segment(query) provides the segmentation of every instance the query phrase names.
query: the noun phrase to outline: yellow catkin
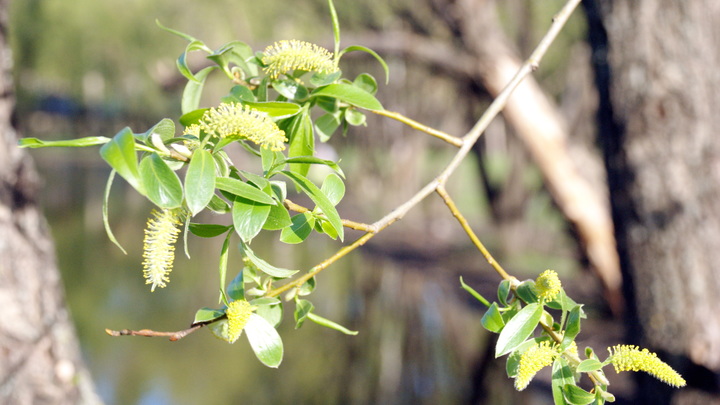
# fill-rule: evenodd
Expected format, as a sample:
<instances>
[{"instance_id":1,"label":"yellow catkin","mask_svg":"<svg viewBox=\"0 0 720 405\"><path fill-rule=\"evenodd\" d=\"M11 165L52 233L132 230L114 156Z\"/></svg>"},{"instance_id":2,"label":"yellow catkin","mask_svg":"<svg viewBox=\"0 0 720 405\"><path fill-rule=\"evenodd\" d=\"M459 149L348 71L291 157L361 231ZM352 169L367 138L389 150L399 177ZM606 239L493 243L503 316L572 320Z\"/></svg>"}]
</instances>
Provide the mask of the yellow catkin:
<instances>
[{"instance_id":1,"label":"yellow catkin","mask_svg":"<svg viewBox=\"0 0 720 405\"><path fill-rule=\"evenodd\" d=\"M338 69L331 53L326 49L314 44L302 41L294 40L283 40L275 43L265 49L262 61L266 66L264 70L267 75L274 79L278 78L281 75L295 70L312 71L329 74L337 71Z\"/></svg>"},{"instance_id":2,"label":"yellow catkin","mask_svg":"<svg viewBox=\"0 0 720 405\"><path fill-rule=\"evenodd\" d=\"M156 287L164 288L169 280L169 274L172 269L175 253L175 249L174 245L180 232L181 218L181 210L174 210L164 209L159 211L154 209L152 212L152 217L148 220L144 238L143 267L143 273L146 280L146 284L152 284L151 291L154 291Z\"/></svg>"},{"instance_id":3,"label":"yellow catkin","mask_svg":"<svg viewBox=\"0 0 720 405\"><path fill-rule=\"evenodd\" d=\"M531 347L521 354L517 375L515 381L515 388L519 391L524 390L537 373L543 368L552 364L555 359L559 354L556 346L547 341L543 341Z\"/></svg>"},{"instance_id":4,"label":"yellow catkin","mask_svg":"<svg viewBox=\"0 0 720 405\"><path fill-rule=\"evenodd\" d=\"M636 346L630 345L617 345L608 349L611 356L611 362L615 368L616 372L627 371L643 371L672 386L678 387L682 387L686 385L686 381L671 367L658 358L656 354L646 349L640 349Z\"/></svg>"},{"instance_id":5,"label":"yellow catkin","mask_svg":"<svg viewBox=\"0 0 720 405\"><path fill-rule=\"evenodd\" d=\"M253 308L246 300L237 300L229 303L226 313L228 320L228 342L233 343L241 336L242 332L248 321L253 310Z\"/></svg>"},{"instance_id":6,"label":"yellow catkin","mask_svg":"<svg viewBox=\"0 0 720 405\"><path fill-rule=\"evenodd\" d=\"M536 280L536 288L539 298L545 301L551 301L560 293L562 286L559 278L557 274L554 270L546 270L540 274Z\"/></svg>"},{"instance_id":7,"label":"yellow catkin","mask_svg":"<svg viewBox=\"0 0 720 405\"><path fill-rule=\"evenodd\" d=\"M201 130L208 134L222 138L241 139L246 139L273 151L284 151L287 140L284 132L265 114L245 105L238 103L224 103L219 106L206 111L197 128L190 126L185 130L197 132Z\"/></svg>"}]
</instances>

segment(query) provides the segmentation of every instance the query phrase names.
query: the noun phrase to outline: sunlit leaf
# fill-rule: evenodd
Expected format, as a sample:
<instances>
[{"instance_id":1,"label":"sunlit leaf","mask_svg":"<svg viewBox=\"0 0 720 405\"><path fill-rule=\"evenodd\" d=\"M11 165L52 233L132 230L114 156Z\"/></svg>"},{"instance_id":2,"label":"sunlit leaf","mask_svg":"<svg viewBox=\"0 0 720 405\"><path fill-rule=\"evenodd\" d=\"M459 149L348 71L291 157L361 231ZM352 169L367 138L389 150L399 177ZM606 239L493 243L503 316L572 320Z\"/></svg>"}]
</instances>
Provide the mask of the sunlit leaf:
<instances>
[{"instance_id":1,"label":"sunlit leaf","mask_svg":"<svg viewBox=\"0 0 720 405\"><path fill-rule=\"evenodd\" d=\"M344 231L341 219L334 205L321 190L305 177L293 172L286 171L282 171L282 173L289 178L312 199L325 216L336 231L340 240L343 240Z\"/></svg>"},{"instance_id":2,"label":"sunlit leaf","mask_svg":"<svg viewBox=\"0 0 720 405\"><path fill-rule=\"evenodd\" d=\"M261 203L241 197L236 197L233 202L232 211L233 224L236 231L243 241L248 242L260 232L267 219L271 209L270 205Z\"/></svg>"},{"instance_id":3,"label":"sunlit leaf","mask_svg":"<svg viewBox=\"0 0 720 405\"><path fill-rule=\"evenodd\" d=\"M498 304L493 302L485 313L481 319L481 323L485 329L495 333L499 333L505 325L504 321L497 305Z\"/></svg>"},{"instance_id":4,"label":"sunlit leaf","mask_svg":"<svg viewBox=\"0 0 720 405\"><path fill-rule=\"evenodd\" d=\"M100 155L110 166L134 188L141 194L145 196L145 189L140 177L139 169L135 149L135 138L130 128L125 127L112 138L112 140L100 148Z\"/></svg>"},{"instance_id":5,"label":"sunlit leaf","mask_svg":"<svg viewBox=\"0 0 720 405\"><path fill-rule=\"evenodd\" d=\"M301 111L301 106L295 103L285 102L254 102L244 101L243 104L265 113L269 116L275 119L281 119L294 116Z\"/></svg>"},{"instance_id":6,"label":"sunlit leaf","mask_svg":"<svg viewBox=\"0 0 720 405\"><path fill-rule=\"evenodd\" d=\"M242 243L241 246L243 253L257 268L259 270L273 277L278 278L286 278L290 277L298 272L298 270L290 270L273 266L264 260L256 256L255 254L246 243Z\"/></svg>"},{"instance_id":7,"label":"sunlit leaf","mask_svg":"<svg viewBox=\"0 0 720 405\"><path fill-rule=\"evenodd\" d=\"M367 48L367 47L355 45L356 46L350 46L342 50L340 53L341 56L348 52L357 51L365 52L373 56L382 66L386 76L386 84L389 80L389 69L387 64L381 56L371 49Z\"/></svg>"},{"instance_id":8,"label":"sunlit leaf","mask_svg":"<svg viewBox=\"0 0 720 405\"><path fill-rule=\"evenodd\" d=\"M309 213L302 213L296 215L291 218L291 225L282 229L280 240L285 243L292 244L297 244L303 242L311 233L313 229L315 221L313 216Z\"/></svg>"},{"instance_id":9,"label":"sunlit leaf","mask_svg":"<svg viewBox=\"0 0 720 405\"><path fill-rule=\"evenodd\" d=\"M220 318L225 315L225 311L222 309L216 309L205 307L200 309L196 312L195 317L191 326L193 326L199 323L203 323L212 321Z\"/></svg>"},{"instance_id":10,"label":"sunlit leaf","mask_svg":"<svg viewBox=\"0 0 720 405\"><path fill-rule=\"evenodd\" d=\"M215 237L225 233L231 228L227 225L212 224L190 223L189 226L189 231L195 235L200 237L209 238Z\"/></svg>"},{"instance_id":11,"label":"sunlit leaf","mask_svg":"<svg viewBox=\"0 0 720 405\"><path fill-rule=\"evenodd\" d=\"M296 323L295 327L296 329L300 328L306 319L308 315L314 308L313 304L310 301L301 299L296 300L296 305L294 313L294 318Z\"/></svg>"},{"instance_id":12,"label":"sunlit leaf","mask_svg":"<svg viewBox=\"0 0 720 405\"><path fill-rule=\"evenodd\" d=\"M526 306L515 315L505 326L498 337L495 353L496 358L504 355L512 351L526 340L534 331L538 324L543 311L543 307L535 303Z\"/></svg>"},{"instance_id":13,"label":"sunlit leaf","mask_svg":"<svg viewBox=\"0 0 720 405\"><path fill-rule=\"evenodd\" d=\"M181 102L181 109L183 114L193 111L198 109L205 81L210 73L218 67L216 66L210 66L205 68L204 68L195 74L195 80L189 80L184 89Z\"/></svg>"},{"instance_id":14,"label":"sunlit leaf","mask_svg":"<svg viewBox=\"0 0 720 405\"><path fill-rule=\"evenodd\" d=\"M245 332L251 347L259 360L268 367L276 368L281 364L283 357L283 344L281 339L275 328L266 320L257 314L251 314L245 327Z\"/></svg>"},{"instance_id":15,"label":"sunlit leaf","mask_svg":"<svg viewBox=\"0 0 720 405\"><path fill-rule=\"evenodd\" d=\"M209 151L202 149L196 149L193 153L185 178L185 196L187 205L193 216L203 210L213 197L215 188L215 165L214 160Z\"/></svg>"},{"instance_id":16,"label":"sunlit leaf","mask_svg":"<svg viewBox=\"0 0 720 405\"><path fill-rule=\"evenodd\" d=\"M139 166L139 170L146 193L148 198L159 207L170 209L180 207L182 203L183 193L182 185L176 173L171 169L167 165L158 154L153 153L142 159Z\"/></svg>"},{"instance_id":17,"label":"sunlit leaf","mask_svg":"<svg viewBox=\"0 0 720 405\"><path fill-rule=\"evenodd\" d=\"M381 103L371 94L360 88L350 84L341 83L337 83L321 87L314 90L311 95L312 97L325 96L332 97L355 106L371 110L383 110Z\"/></svg>"},{"instance_id":18,"label":"sunlit leaf","mask_svg":"<svg viewBox=\"0 0 720 405\"><path fill-rule=\"evenodd\" d=\"M357 335L359 331L354 331L350 330L343 326L337 323L310 312L307 314L307 318L319 325L332 329L336 330L342 333L349 335Z\"/></svg>"},{"instance_id":19,"label":"sunlit leaf","mask_svg":"<svg viewBox=\"0 0 720 405\"><path fill-rule=\"evenodd\" d=\"M573 375L574 373L568 365L566 360L562 356L558 356L553 363L552 370L552 388L554 405L569 405L565 400L563 393L563 387L568 384L574 384L575 382Z\"/></svg>"},{"instance_id":20,"label":"sunlit leaf","mask_svg":"<svg viewBox=\"0 0 720 405\"><path fill-rule=\"evenodd\" d=\"M22 148L31 148L54 147L83 147L106 144L111 141L111 138L94 136L92 137L87 137L68 140L50 141L46 141L35 138L20 138L17 145Z\"/></svg>"},{"instance_id":21,"label":"sunlit leaf","mask_svg":"<svg viewBox=\"0 0 720 405\"><path fill-rule=\"evenodd\" d=\"M237 196L264 204L275 205L276 201L272 197L261 190L246 183L240 180L228 177L216 177L216 187L221 190L223 190Z\"/></svg>"},{"instance_id":22,"label":"sunlit leaf","mask_svg":"<svg viewBox=\"0 0 720 405\"><path fill-rule=\"evenodd\" d=\"M237 275L230 283L227 288L226 292L228 297L234 301L237 300L241 300L245 299L244 286L243 271L239 271Z\"/></svg>"}]
</instances>

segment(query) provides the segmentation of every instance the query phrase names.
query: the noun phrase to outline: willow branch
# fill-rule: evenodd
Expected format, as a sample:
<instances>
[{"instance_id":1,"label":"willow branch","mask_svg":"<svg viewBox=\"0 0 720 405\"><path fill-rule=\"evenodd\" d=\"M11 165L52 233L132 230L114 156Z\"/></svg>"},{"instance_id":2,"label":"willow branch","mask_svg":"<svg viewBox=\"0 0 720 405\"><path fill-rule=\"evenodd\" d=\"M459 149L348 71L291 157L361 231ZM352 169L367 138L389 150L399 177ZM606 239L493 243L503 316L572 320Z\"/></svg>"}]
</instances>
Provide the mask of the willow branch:
<instances>
[{"instance_id":1,"label":"willow branch","mask_svg":"<svg viewBox=\"0 0 720 405\"><path fill-rule=\"evenodd\" d=\"M475 143L484 132L495 117L500 113L507 103L512 93L526 77L536 70L543 57L581 0L569 0L555 17L549 29L536 48L510 81L495 99L473 127L462 139L462 144L456 154L443 171L408 200L382 218L371 225L371 231L362 236L350 245L344 247L332 256L314 267L304 275L295 280L268 292L265 296L274 297L293 288L298 288L328 266L365 243L374 236L395 222L403 218L405 214L431 194L441 188L466 157Z\"/></svg>"},{"instance_id":2,"label":"willow branch","mask_svg":"<svg viewBox=\"0 0 720 405\"><path fill-rule=\"evenodd\" d=\"M134 330L124 329L117 331L109 329L105 330L108 335L116 337L119 336L133 336L156 337L168 337L170 341L177 341L194 332L203 327L206 323L198 323L184 330L172 332L168 332L156 331L148 329Z\"/></svg>"}]
</instances>

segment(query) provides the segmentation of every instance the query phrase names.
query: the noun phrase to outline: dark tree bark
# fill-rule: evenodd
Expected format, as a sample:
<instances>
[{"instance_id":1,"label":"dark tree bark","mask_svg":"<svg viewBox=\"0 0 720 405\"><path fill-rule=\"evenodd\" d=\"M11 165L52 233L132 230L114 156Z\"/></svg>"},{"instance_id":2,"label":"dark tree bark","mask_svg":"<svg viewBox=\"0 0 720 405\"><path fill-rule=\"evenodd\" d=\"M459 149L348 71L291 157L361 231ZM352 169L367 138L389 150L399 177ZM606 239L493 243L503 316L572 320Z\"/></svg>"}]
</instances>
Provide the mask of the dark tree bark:
<instances>
[{"instance_id":1,"label":"dark tree bark","mask_svg":"<svg viewBox=\"0 0 720 405\"><path fill-rule=\"evenodd\" d=\"M615 0L602 2L586 1L601 101L600 123L612 198L613 214L630 309L629 328L632 343L650 347L678 368L691 386L682 390L671 389L649 378L640 378L636 403L659 404L672 403L695 404L720 403L717 386L720 363L720 316L716 313L720 278L716 268L720 260L720 142L717 131L720 126L720 23L720 3L715 0L678 1L674 0Z\"/></svg>"},{"instance_id":2,"label":"dark tree bark","mask_svg":"<svg viewBox=\"0 0 720 405\"><path fill-rule=\"evenodd\" d=\"M60 277L54 254L54 247L44 218L37 205L38 179L33 165L26 153L17 148L17 136L10 119L14 106L14 95L11 72L12 64L6 36L8 23L8 0L0 0L0 258L0 369L0 404L62 404L99 403L81 358L74 330L65 305Z\"/></svg>"}]
</instances>

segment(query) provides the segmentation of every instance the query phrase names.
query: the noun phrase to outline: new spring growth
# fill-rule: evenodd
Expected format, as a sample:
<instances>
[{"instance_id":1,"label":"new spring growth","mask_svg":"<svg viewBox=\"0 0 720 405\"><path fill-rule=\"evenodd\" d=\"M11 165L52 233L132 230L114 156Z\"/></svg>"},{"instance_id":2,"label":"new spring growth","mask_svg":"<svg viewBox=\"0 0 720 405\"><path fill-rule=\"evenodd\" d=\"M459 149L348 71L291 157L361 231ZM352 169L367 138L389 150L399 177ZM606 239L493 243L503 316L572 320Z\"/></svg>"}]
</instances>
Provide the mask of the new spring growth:
<instances>
[{"instance_id":1,"label":"new spring growth","mask_svg":"<svg viewBox=\"0 0 720 405\"><path fill-rule=\"evenodd\" d=\"M608 360L615 368L616 372L627 371L643 371L668 384L675 387L682 387L687 384L683 377L667 364L660 360L655 353L651 352L647 349L640 349L636 346L628 345L617 345L607 349L611 354Z\"/></svg>"},{"instance_id":2,"label":"new spring growth","mask_svg":"<svg viewBox=\"0 0 720 405\"><path fill-rule=\"evenodd\" d=\"M520 391L524 390L537 373L543 368L552 364L555 359L560 353L558 350L558 346L548 341L543 341L532 346L523 353L520 358L517 375L515 381L515 388Z\"/></svg>"},{"instance_id":3,"label":"new spring growth","mask_svg":"<svg viewBox=\"0 0 720 405\"><path fill-rule=\"evenodd\" d=\"M546 270L540 274L536 280L535 285L538 296L540 299L546 302L551 301L560 293L562 286L559 278L557 274L554 270Z\"/></svg>"},{"instance_id":4,"label":"new spring growth","mask_svg":"<svg viewBox=\"0 0 720 405\"><path fill-rule=\"evenodd\" d=\"M227 341L230 343L234 343L241 335L252 313L255 308L248 302L244 300L237 300L229 303L228 307L226 310L226 315L228 319L228 324Z\"/></svg>"},{"instance_id":5,"label":"new spring growth","mask_svg":"<svg viewBox=\"0 0 720 405\"><path fill-rule=\"evenodd\" d=\"M284 151L287 140L284 132L265 114L245 105L238 103L224 103L219 106L206 111L201 121L186 128L184 133L199 137L201 130L209 135L224 138L243 140L249 140L265 148L275 151Z\"/></svg>"},{"instance_id":6,"label":"new spring growth","mask_svg":"<svg viewBox=\"0 0 720 405\"><path fill-rule=\"evenodd\" d=\"M264 69L265 73L273 79L277 79L281 75L296 70L311 71L328 74L336 72L338 68L331 53L327 50L317 45L302 41L294 40L283 40L273 44L265 49L262 61L266 66Z\"/></svg>"},{"instance_id":7,"label":"new spring growth","mask_svg":"<svg viewBox=\"0 0 720 405\"><path fill-rule=\"evenodd\" d=\"M164 209L160 211L156 210L152 210L152 217L148 220L144 238L143 267L143 273L146 280L146 284L152 284L151 291L154 291L156 287L164 288L169 280L169 274L172 269L175 253L175 243L180 232L180 228L182 216L181 210L176 210Z\"/></svg>"}]
</instances>

